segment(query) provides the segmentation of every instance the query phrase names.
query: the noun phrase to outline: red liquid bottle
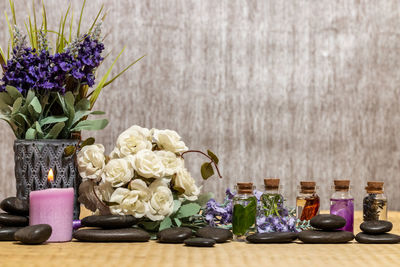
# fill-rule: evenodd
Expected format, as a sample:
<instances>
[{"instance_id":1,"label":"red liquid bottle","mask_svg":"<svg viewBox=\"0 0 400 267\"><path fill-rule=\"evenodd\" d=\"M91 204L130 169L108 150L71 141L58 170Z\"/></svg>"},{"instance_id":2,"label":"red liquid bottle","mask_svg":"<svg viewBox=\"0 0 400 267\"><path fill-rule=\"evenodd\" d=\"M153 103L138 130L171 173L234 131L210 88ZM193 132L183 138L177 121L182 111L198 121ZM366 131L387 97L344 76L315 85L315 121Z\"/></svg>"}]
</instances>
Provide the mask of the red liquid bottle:
<instances>
[{"instance_id":1,"label":"red liquid bottle","mask_svg":"<svg viewBox=\"0 0 400 267\"><path fill-rule=\"evenodd\" d=\"M298 219L303 222L309 221L310 219L319 214L320 200L319 196L316 193L316 183L309 181L301 181L300 184L300 192L296 199L296 214Z\"/></svg>"}]
</instances>

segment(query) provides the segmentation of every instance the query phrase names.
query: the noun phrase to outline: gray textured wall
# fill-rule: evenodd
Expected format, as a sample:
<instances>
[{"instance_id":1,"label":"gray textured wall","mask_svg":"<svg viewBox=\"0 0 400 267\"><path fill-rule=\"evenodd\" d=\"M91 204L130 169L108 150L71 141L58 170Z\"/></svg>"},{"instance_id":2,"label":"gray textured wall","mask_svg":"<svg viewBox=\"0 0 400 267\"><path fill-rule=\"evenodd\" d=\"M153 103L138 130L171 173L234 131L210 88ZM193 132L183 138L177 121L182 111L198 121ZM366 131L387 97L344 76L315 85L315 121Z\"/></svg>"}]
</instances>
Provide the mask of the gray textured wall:
<instances>
[{"instance_id":1,"label":"gray textured wall","mask_svg":"<svg viewBox=\"0 0 400 267\"><path fill-rule=\"evenodd\" d=\"M224 180L211 179L204 184L204 189L214 191L220 198L226 188L238 181L251 180L260 186L264 177L280 177L286 185L286 190L293 200L299 180L310 178L315 179L319 185L323 206L327 208L332 180L336 178L351 178L358 209L363 195L366 181L376 179L386 181L390 208L400 210L399 178L400 162L399 140L400 118L399 102L400 68L400 5L397 0L377 1L332 1L216 1L212 0L196 1L104 1L108 10L105 31L110 33L105 45L113 50L114 57L125 43L128 49L115 71L119 70L131 60L144 54L148 55L126 75L105 91L96 108L106 110L110 123L107 129L93 134L110 151L119 133L132 124L177 130L192 149L213 149L220 157ZM12 157L13 135L5 123L1 122L0 145L0 198L15 193ZM65 0L46 1L51 23L58 21L61 10L66 8ZM101 2L90 0L84 21L89 24ZM17 0L18 20L24 19L24 10L31 2ZM7 29L3 18L0 22L0 40L2 47L6 45ZM193 173L199 178L197 167L201 160L194 155L189 161ZM7 0L0 1L0 10L8 9ZM73 1L76 18L81 1Z\"/></svg>"}]
</instances>

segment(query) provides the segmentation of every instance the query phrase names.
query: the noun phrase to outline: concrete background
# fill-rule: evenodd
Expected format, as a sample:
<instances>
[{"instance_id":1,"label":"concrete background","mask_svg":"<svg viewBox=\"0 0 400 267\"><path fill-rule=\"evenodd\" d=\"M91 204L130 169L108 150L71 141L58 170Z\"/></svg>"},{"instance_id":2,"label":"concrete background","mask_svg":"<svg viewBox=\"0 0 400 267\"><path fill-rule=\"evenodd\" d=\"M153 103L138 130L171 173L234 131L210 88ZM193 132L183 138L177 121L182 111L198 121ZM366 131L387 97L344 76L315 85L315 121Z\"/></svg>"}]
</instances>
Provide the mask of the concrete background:
<instances>
[{"instance_id":1,"label":"concrete background","mask_svg":"<svg viewBox=\"0 0 400 267\"><path fill-rule=\"evenodd\" d=\"M299 180L312 179L319 185L323 208L328 208L332 179L350 179L356 201L356 208L360 209L366 180L385 180L390 209L400 210L400 153L399 149L400 109L399 104L400 66L400 4L397 0L375 1L326 0L322 1L230 1L226 0L180 1L130 1L126 0L112 1L89 0L83 22L87 29L103 1L109 13L104 24L104 32L110 34L105 41L106 49L113 51L107 61L111 61L126 44L126 51L113 72L120 70L132 60L146 54L147 56L124 76L103 92L96 109L106 111L111 124L104 131L84 134L94 136L111 151L120 132L134 124L150 128L169 128L179 132L188 146L193 149L211 149L221 158L220 166L224 179L213 178L203 184L199 174L201 157L191 156L188 163L193 174L206 191L213 191L220 199L227 187L231 187L238 181L252 181L260 187L264 177L279 177L285 184L285 193L293 205ZM13 135L6 123L0 122L0 199L15 193L13 169ZM46 1L49 20L55 30L60 16L67 8L66 0ZM17 0L16 8L19 23L27 18L26 8L31 6L31 1ZM5 19L0 19L0 42L3 48L7 46L8 35ZM82 1L72 1L76 19ZM0 10L6 10L10 15L7 0L0 1Z\"/></svg>"}]
</instances>

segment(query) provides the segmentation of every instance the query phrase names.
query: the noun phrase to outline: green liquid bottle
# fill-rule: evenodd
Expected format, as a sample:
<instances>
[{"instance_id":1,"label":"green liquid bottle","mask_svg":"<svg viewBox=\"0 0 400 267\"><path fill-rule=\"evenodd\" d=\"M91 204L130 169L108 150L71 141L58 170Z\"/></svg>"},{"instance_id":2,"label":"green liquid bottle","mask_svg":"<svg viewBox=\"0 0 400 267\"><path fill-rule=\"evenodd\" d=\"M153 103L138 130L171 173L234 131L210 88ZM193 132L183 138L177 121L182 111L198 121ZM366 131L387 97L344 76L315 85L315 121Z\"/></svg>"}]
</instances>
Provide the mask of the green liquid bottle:
<instances>
[{"instance_id":1,"label":"green liquid bottle","mask_svg":"<svg viewBox=\"0 0 400 267\"><path fill-rule=\"evenodd\" d=\"M232 229L235 241L245 241L246 237L251 234L255 233L256 216L257 208L257 200L253 193L253 191L255 188L252 183L237 183L236 190L237 188L237 193L233 200L233 212Z\"/></svg>"}]
</instances>

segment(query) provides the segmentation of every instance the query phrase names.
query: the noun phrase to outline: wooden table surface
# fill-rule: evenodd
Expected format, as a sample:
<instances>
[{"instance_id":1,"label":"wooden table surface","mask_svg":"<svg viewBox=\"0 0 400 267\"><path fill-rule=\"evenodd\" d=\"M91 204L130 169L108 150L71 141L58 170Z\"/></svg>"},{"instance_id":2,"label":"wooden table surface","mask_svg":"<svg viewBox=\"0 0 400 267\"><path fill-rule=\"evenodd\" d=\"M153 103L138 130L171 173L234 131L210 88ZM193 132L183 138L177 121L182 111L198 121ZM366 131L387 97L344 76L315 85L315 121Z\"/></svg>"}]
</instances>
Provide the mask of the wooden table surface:
<instances>
[{"instance_id":1,"label":"wooden table surface","mask_svg":"<svg viewBox=\"0 0 400 267\"><path fill-rule=\"evenodd\" d=\"M392 245L383 245L361 244L354 241L347 244L303 244L299 241L288 244L250 244L239 242L231 242L223 244L218 244L213 248L200 248L186 247L181 244L160 244L154 241L143 243L82 243L74 241L66 243L53 243L36 246L28 246L13 242L0 242L0 266L85 266L89 267L108 266L132 266L136 267L171 266L177 267L194 266L216 266L220 267L227 266L316 266L400 266L400 244ZM400 212L389 212L389 220L393 221L394 227L392 233L400 234ZM358 226L361 221L361 212L355 212L355 234L359 231Z\"/></svg>"}]
</instances>

